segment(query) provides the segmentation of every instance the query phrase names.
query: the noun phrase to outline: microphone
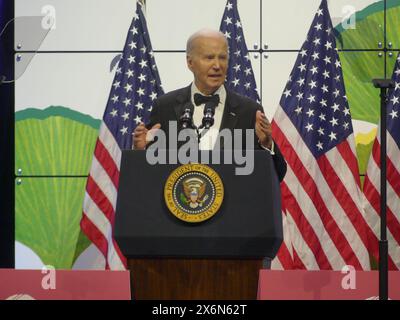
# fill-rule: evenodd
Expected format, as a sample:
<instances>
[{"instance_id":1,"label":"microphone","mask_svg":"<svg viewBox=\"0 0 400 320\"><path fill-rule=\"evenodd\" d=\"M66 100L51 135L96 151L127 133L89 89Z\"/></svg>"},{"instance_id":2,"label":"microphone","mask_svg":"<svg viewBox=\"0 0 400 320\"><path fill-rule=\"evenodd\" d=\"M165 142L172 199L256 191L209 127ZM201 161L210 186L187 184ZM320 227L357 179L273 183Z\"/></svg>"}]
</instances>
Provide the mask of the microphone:
<instances>
[{"instance_id":1,"label":"microphone","mask_svg":"<svg viewBox=\"0 0 400 320\"><path fill-rule=\"evenodd\" d=\"M215 108L216 106L214 102L207 102L204 108L204 116L203 116L201 128L205 128L206 130L210 129L213 125L214 124L214 120Z\"/></svg>"},{"instance_id":2,"label":"microphone","mask_svg":"<svg viewBox=\"0 0 400 320\"><path fill-rule=\"evenodd\" d=\"M182 126L183 129L190 128L194 128L193 119L193 107L191 103L189 103L184 110L180 118L180 122Z\"/></svg>"}]
</instances>

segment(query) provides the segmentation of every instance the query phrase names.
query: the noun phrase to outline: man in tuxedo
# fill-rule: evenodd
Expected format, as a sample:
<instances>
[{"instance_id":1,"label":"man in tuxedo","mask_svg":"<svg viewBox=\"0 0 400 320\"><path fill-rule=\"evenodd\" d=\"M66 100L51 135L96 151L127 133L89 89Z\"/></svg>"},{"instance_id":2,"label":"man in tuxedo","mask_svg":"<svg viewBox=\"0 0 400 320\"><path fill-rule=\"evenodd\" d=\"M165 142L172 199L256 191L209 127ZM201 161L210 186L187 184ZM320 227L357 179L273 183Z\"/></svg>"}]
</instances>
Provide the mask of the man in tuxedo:
<instances>
[{"instance_id":1,"label":"man in tuxedo","mask_svg":"<svg viewBox=\"0 0 400 320\"><path fill-rule=\"evenodd\" d=\"M264 149L272 154L273 159L278 177L281 182L286 172L286 163L278 147L271 138L271 126L263 111L262 106L248 98L235 93L224 86L228 65L228 44L226 38L221 32L212 30L199 30L188 39L186 51L188 68L192 71L194 78L193 83L187 87L173 91L162 96L155 101L148 126L142 124L138 125L133 134L133 149L145 149L149 141L146 141L146 136L149 130L163 129L168 138L169 121L179 121L186 107L191 103L195 106L193 112L193 122L197 127L202 123L204 108L209 99L213 101L215 105L214 123L211 129L202 138L199 145L200 149L213 149L219 132L223 129L255 129L254 149Z\"/></svg>"}]
</instances>

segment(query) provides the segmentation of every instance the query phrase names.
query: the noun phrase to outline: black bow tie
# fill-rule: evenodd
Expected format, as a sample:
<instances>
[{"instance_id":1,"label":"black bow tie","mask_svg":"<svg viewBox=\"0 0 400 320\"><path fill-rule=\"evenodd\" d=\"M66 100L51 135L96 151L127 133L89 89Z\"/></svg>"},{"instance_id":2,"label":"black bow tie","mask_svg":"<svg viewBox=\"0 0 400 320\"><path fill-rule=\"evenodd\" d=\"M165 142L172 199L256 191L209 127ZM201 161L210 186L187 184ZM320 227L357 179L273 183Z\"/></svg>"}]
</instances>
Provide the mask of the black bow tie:
<instances>
[{"instance_id":1,"label":"black bow tie","mask_svg":"<svg viewBox=\"0 0 400 320\"><path fill-rule=\"evenodd\" d=\"M219 103L220 99L218 94L217 94L210 96L204 96L198 93L195 93L194 96L194 101L196 105L197 106L210 102L212 102L214 106L217 106Z\"/></svg>"}]
</instances>

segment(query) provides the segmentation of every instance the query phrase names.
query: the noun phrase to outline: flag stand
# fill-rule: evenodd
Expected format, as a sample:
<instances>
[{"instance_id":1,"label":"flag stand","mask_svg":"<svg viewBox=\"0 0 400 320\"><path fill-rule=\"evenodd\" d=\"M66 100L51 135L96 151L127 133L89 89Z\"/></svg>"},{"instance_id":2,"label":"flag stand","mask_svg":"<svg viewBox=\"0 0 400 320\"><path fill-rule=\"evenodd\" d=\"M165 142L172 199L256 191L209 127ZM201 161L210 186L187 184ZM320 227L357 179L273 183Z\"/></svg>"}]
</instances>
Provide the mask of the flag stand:
<instances>
[{"instance_id":1,"label":"flag stand","mask_svg":"<svg viewBox=\"0 0 400 320\"><path fill-rule=\"evenodd\" d=\"M387 202L386 167L386 158L387 152L386 147L387 141L386 136L387 122L386 124L387 114L386 106L387 98L387 90L394 87L393 81L390 79L372 79L375 88L381 88L380 99L381 103L380 114L381 123L380 130L380 137L381 141L380 148L381 173L380 186L380 230L379 253L379 300L388 300L388 252L387 229L387 213L386 215Z\"/></svg>"}]
</instances>

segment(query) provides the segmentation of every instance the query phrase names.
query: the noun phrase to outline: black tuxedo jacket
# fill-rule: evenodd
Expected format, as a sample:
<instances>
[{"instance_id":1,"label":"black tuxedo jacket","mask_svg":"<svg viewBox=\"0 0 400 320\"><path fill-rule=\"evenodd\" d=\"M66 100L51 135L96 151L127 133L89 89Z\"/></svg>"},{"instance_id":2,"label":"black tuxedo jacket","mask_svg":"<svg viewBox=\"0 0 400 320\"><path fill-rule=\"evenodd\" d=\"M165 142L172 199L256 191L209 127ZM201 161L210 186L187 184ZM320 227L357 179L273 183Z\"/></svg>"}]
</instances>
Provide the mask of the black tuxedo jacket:
<instances>
[{"instance_id":1,"label":"black tuxedo jacket","mask_svg":"<svg viewBox=\"0 0 400 320\"><path fill-rule=\"evenodd\" d=\"M246 97L239 95L225 87L226 89L226 101L220 129L255 129L256 114L257 110L263 111L262 106L250 99ZM146 128L150 128L155 124L160 123L162 128L168 137L169 121L177 121L179 131L179 120L184 111L191 103L191 86L173 91L166 94L157 99L154 103L150 118L150 122ZM279 180L282 181L287 169L286 163L277 145L275 143L273 159ZM262 149L257 140L257 136L254 134L255 138L254 145L254 149ZM242 137L242 147L245 148L245 139Z\"/></svg>"}]
</instances>

